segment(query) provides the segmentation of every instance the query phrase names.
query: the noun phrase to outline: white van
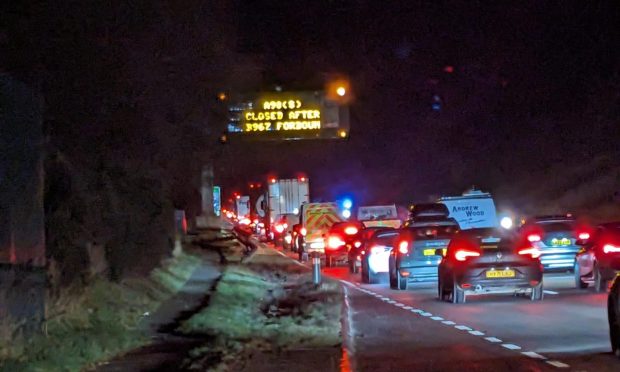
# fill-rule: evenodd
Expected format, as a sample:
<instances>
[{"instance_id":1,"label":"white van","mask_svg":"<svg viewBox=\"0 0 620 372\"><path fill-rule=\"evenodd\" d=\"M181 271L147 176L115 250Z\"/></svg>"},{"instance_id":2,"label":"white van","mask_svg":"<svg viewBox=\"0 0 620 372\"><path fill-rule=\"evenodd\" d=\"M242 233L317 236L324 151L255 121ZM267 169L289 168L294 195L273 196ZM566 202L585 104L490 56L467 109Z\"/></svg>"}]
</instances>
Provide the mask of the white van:
<instances>
[{"instance_id":1,"label":"white van","mask_svg":"<svg viewBox=\"0 0 620 372\"><path fill-rule=\"evenodd\" d=\"M450 196L442 197L437 201L447 206L449 213L449 217L454 218L458 223L461 230L477 228L494 228L499 226L499 222L496 214L496 210L494 202L490 193L486 193L479 190L471 190L466 192L459 196Z\"/></svg>"}]
</instances>

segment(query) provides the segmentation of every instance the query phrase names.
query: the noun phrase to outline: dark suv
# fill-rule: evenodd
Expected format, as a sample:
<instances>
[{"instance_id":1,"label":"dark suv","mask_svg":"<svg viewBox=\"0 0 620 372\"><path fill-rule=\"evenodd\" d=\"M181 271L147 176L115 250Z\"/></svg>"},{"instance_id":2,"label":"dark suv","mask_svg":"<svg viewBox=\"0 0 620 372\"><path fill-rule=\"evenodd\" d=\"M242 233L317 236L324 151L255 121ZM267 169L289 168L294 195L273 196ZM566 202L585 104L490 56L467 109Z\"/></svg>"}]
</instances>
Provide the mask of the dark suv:
<instances>
[{"instance_id":1,"label":"dark suv","mask_svg":"<svg viewBox=\"0 0 620 372\"><path fill-rule=\"evenodd\" d=\"M575 260L575 256L580 249L576 242L579 239L583 239L589 237L589 229L584 225L578 224L574 218L565 216L545 216L538 217L527 223L521 228L522 235L541 251L541 262L545 271L563 271L572 270Z\"/></svg>"},{"instance_id":2,"label":"dark suv","mask_svg":"<svg viewBox=\"0 0 620 372\"><path fill-rule=\"evenodd\" d=\"M464 230L454 235L439 266L438 279L438 296L440 300L450 300L454 303L464 303L468 294L505 293L528 292L532 301L543 299L543 268L540 261L540 250L525 239L504 229L491 228Z\"/></svg>"},{"instance_id":3,"label":"dark suv","mask_svg":"<svg viewBox=\"0 0 620 372\"><path fill-rule=\"evenodd\" d=\"M405 228L401 229L389 257L389 270L390 288L405 290L409 282L432 281L437 280L437 268L441 260L441 252L446 249L452 236L458 229L458 225L454 219L448 219L442 216L433 217L428 216L409 222Z\"/></svg>"}]
</instances>

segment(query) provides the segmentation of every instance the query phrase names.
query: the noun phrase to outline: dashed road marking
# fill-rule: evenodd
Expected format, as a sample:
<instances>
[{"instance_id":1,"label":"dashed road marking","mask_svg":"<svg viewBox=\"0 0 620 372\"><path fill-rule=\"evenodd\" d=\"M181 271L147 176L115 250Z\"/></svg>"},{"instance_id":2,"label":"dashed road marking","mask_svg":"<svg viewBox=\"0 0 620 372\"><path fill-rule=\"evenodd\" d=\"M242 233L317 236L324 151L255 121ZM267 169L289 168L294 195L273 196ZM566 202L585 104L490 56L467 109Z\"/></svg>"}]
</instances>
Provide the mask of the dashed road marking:
<instances>
[{"instance_id":1,"label":"dashed road marking","mask_svg":"<svg viewBox=\"0 0 620 372\"><path fill-rule=\"evenodd\" d=\"M548 290L547 290L542 291L546 294L554 295L558 295L559 293L559 292Z\"/></svg>"},{"instance_id":2,"label":"dashed road marking","mask_svg":"<svg viewBox=\"0 0 620 372\"><path fill-rule=\"evenodd\" d=\"M347 281L341 280L342 283L351 285L354 288L373 296L385 302L420 315L436 321L440 321L446 325L455 325L454 328L465 331L474 336L484 336L485 333L473 329L465 325L458 325L454 322L449 320L443 320L443 318L439 316L433 316L433 314L421 309L417 309L399 302L375 292L367 290L362 287L358 287ZM548 364L558 368L567 368L571 367L567 364L557 360L549 360L544 356L533 351L528 351L524 352L521 352L521 354L530 358L544 361ZM485 340L491 343L502 343L501 346L506 349L514 351L518 351L522 349L520 346L508 343L503 343L501 339L494 337L484 337ZM545 293L555 295L559 292L545 290Z\"/></svg>"},{"instance_id":3,"label":"dashed road marking","mask_svg":"<svg viewBox=\"0 0 620 372\"><path fill-rule=\"evenodd\" d=\"M556 367L559 368L567 368L571 367L569 365L562 362L555 360L551 360L553 361L546 361L546 363Z\"/></svg>"},{"instance_id":4,"label":"dashed road marking","mask_svg":"<svg viewBox=\"0 0 620 372\"><path fill-rule=\"evenodd\" d=\"M472 329L472 328L462 325L458 325L454 327L454 328L465 331L471 331Z\"/></svg>"},{"instance_id":5,"label":"dashed road marking","mask_svg":"<svg viewBox=\"0 0 620 372\"><path fill-rule=\"evenodd\" d=\"M547 359L547 358L535 352L531 351L526 351L528 352L522 352L522 354L531 358L544 360Z\"/></svg>"}]
</instances>

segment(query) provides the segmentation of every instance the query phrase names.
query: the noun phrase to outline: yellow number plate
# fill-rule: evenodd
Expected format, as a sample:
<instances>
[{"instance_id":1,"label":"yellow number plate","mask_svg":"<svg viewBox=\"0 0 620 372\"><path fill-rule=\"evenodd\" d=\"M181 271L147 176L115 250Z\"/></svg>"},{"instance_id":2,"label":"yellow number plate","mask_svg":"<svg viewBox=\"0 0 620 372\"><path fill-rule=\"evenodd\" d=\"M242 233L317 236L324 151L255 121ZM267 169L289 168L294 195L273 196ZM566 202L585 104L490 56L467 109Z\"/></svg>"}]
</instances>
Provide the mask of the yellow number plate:
<instances>
[{"instance_id":1,"label":"yellow number plate","mask_svg":"<svg viewBox=\"0 0 620 372\"><path fill-rule=\"evenodd\" d=\"M491 271L487 271L486 273L486 277L489 278L512 278L516 276L516 274L514 270L493 270Z\"/></svg>"},{"instance_id":2,"label":"yellow number plate","mask_svg":"<svg viewBox=\"0 0 620 372\"><path fill-rule=\"evenodd\" d=\"M426 249L423 251L423 255L426 256L436 255L435 254L436 249Z\"/></svg>"}]
</instances>

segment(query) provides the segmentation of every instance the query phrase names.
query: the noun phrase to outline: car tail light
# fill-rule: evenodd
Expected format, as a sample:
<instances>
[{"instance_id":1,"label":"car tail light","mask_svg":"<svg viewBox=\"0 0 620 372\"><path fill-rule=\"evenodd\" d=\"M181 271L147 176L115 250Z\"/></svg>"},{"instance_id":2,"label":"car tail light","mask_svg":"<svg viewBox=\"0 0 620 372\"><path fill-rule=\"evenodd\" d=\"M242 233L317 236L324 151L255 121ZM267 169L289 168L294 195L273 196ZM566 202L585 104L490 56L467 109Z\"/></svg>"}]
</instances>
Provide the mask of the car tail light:
<instances>
[{"instance_id":1,"label":"car tail light","mask_svg":"<svg viewBox=\"0 0 620 372\"><path fill-rule=\"evenodd\" d=\"M455 253L455 259L458 261L465 261L470 257L477 257L481 255L481 253L477 251L466 249L457 249Z\"/></svg>"},{"instance_id":2,"label":"car tail light","mask_svg":"<svg viewBox=\"0 0 620 372\"><path fill-rule=\"evenodd\" d=\"M590 238L590 234L587 232L583 232L579 234L578 237L581 240L586 240Z\"/></svg>"},{"instance_id":3,"label":"car tail light","mask_svg":"<svg viewBox=\"0 0 620 372\"><path fill-rule=\"evenodd\" d=\"M365 249L364 251L363 249L360 253L360 255L365 255L366 253Z\"/></svg>"},{"instance_id":4,"label":"car tail light","mask_svg":"<svg viewBox=\"0 0 620 372\"><path fill-rule=\"evenodd\" d=\"M275 227L276 232L278 233L282 233L284 230L284 226L280 224L277 224Z\"/></svg>"},{"instance_id":5,"label":"car tail light","mask_svg":"<svg viewBox=\"0 0 620 372\"><path fill-rule=\"evenodd\" d=\"M306 236L307 232L307 229L303 227L300 229L300 233L302 236Z\"/></svg>"},{"instance_id":6,"label":"car tail light","mask_svg":"<svg viewBox=\"0 0 620 372\"><path fill-rule=\"evenodd\" d=\"M354 243L354 247L358 248L363 244L359 241L355 241Z\"/></svg>"},{"instance_id":7,"label":"car tail light","mask_svg":"<svg viewBox=\"0 0 620 372\"><path fill-rule=\"evenodd\" d=\"M603 249L604 253L616 253L620 252L620 247L611 244L607 244L603 246Z\"/></svg>"},{"instance_id":8,"label":"car tail light","mask_svg":"<svg viewBox=\"0 0 620 372\"><path fill-rule=\"evenodd\" d=\"M398 249L401 254L407 254L409 251L408 246L408 242L406 241L401 241L398 246Z\"/></svg>"},{"instance_id":9,"label":"car tail light","mask_svg":"<svg viewBox=\"0 0 620 372\"><path fill-rule=\"evenodd\" d=\"M541 236L538 234L529 234L527 238L529 242L537 242L541 241Z\"/></svg>"},{"instance_id":10,"label":"car tail light","mask_svg":"<svg viewBox=\"0 0 620 372\"><path fill-rule=\"evenodd\" d=\"M346 227L344 231L346 235L354 235L358 233L358 231L357 227L351 226L347 227Z\"/></svg>"},{"instance_id":11,"label":"car tail light","mask_svg":"<svg viewBox=\"0 0 620 372\"><path fill-rule=\"evenodd\" d=\"M538 248L534 247L527 247L519 250L518 253L520 255L529 255L533 258L535 259L540 257L541 256L541 252Z\"/></svg>"},{"instance_id":12,"label":"car tail light","mask_svg":"<svg viewBox=\"0 0 620 372\"><path fill-rule=\"evenodd\" d=\"M328 239L327 243L327 247L332 249L336 249L345 244L345 242L340 238L336 236L330 236Z\"/></svg>"},{"instance_id":13,"label":"car tail light","mask_svg":"<svg viewBox=\"0 0 620 372\"><path fill-rule=\"evenodd\" d=\"M373 248L372 246L370 250L371 254L379 254L383 252L384 250L383 248L378 246L374 246Z\"/></svg>"}]
</instances>

